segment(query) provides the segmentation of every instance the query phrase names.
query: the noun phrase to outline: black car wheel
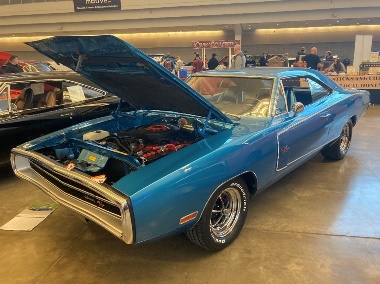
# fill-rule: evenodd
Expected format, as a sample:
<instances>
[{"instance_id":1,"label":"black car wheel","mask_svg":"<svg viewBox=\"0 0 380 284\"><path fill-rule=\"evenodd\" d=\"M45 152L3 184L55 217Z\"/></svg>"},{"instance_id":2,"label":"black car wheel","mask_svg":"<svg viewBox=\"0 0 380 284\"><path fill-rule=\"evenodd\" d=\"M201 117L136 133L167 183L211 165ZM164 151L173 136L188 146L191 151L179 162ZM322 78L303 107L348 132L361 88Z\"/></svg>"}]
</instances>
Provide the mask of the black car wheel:
<instances>
[{"instance_id":1,"label":"black car wheel","mask_svg":"<svg viewBox=\"0 0 380 284\"><path fill-rule=\"evenodd\" d=\"M240 178L236 178L217 189L209 200L200 219L195 226L186 232L187 237L196 244L208 250L216 251L223 249L233 242L239 234L244 224L246 218L248 207L248 194L249 194L246 183Z\"/></svg>"},{"instance_id":2,"label":"black car wheel","mask_svg":"<svg viewBox=\"0 0 380 284\"><path fill-rule=\"evenodd\" d=\"M349 148L352 136L352 131L353 125L351 120L348 120L344 126L341 133L340 137L332 144L329 147L325 148L321 151L322 155L329 159L336 160L340 160L344 158Z\"/></svg>"}]
</instances>

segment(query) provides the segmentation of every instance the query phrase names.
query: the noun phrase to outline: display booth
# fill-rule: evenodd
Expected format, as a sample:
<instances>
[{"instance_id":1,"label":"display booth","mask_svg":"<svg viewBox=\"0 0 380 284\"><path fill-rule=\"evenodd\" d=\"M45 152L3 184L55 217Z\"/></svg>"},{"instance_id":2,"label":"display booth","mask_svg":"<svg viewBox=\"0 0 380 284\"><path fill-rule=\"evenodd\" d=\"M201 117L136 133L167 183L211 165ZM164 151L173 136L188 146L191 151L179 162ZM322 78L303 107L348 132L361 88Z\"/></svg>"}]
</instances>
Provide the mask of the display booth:
<instances>
[{"instance_id":1,"label":"display booth","mask_svg":"<svg viewBox=\"0 0 380 284\"><path fill-rule=\"evenodd\" d=\"M370 93L370 102L373 104L380 104L380 57L378 51L370 52L369 58L364 58L359 66L359 70L354 66L347 66L347 75L329 75L329 77L344 88L351 89L349 88L368 90Z\"/></svg>"},{"instance_id":2,"label":"display booth","mask_svg":"<svg viewBox=\"0 0 380 284\"><path fill-rule=\"evenodd\" d=\"M240 40L218 40L214 41L193 41L191 46L195 49L201 49L201 57L203 61L204 62L205 62L206 54L206 49L220 49L225 48L223 49L228 49L228 53L229 67L231 64L231 60L233 52L232 51L235 45L240 45Z\"/></svg>"}]
</instances>

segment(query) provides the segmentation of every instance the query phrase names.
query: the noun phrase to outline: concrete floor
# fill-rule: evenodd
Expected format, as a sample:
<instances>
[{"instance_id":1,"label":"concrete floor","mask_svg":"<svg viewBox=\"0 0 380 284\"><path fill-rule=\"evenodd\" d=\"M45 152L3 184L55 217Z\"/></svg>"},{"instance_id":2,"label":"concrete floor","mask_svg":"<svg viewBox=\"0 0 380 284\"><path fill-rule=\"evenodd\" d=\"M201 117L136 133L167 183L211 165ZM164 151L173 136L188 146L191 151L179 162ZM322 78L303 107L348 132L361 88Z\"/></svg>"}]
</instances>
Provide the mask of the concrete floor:
<instances>
[{"instance_id":1,"label":"concrete floor","mask_svg":"<svg viewBox=\"0 0 380 284\"><path fill-rule=\"evenodd\" d=\"M93 223L86 224L61 206L31 232L7 231L0 230L0 283L214 283L380 283L380 106L373 106L355 128L351 146L346 159L336 162L326 161L320 154L250 201L250 209L245 226L238 239L229 248L217 253L209 253L192 244L182 235L139 246L128 246ZM24 209L37 202L51 202L49 198L33 186L15 177L11 171L2 169L0 183L0 227Z\"/></svg>"}]
</instances>

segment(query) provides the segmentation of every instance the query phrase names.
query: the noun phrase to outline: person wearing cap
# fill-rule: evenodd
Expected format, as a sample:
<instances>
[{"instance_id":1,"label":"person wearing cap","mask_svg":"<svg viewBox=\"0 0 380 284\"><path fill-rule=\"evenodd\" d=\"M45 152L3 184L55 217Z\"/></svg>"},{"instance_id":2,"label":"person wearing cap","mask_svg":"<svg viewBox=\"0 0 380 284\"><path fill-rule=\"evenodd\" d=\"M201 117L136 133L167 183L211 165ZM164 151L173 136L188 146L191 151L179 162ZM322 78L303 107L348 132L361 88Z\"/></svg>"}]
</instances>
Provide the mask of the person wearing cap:
<instances>
[{"instance_id":1,"label":"person wearing cap","mask_svg":"<svg viewBox=\"0 0 380 284\"><path fill-rule=\"evenodd\" d=\"M332 55L331 51L326 51L325 53L325 57L324 55L323 60L328 61L333 61L334 59Z\"/></svg>"},{"instance_id":2,"label":"person wearing cap","mask_svg":"<svg viewBox=\"0 0 380 284\"><path fill-rule=\"evenodd\" d=\"M214 54L213 52L212 57L208 62L208 69L210 70L214 70L219 64L219 62L217 58L216 59L217 54L215 52Z\"/></svg>"},{"instance_id":3,"label":"person wearing cap","mask_svg":"<svg viewBox=\"0 0 380 284\"><path fill-rule=\"evenodd\" d=\"M301 49L299 53L298 51L296 58L296 62L302 61L302 59L305 55L306 56L305 50L307 49L305 47L301 47Z\"/></svg>"}]
</instances>

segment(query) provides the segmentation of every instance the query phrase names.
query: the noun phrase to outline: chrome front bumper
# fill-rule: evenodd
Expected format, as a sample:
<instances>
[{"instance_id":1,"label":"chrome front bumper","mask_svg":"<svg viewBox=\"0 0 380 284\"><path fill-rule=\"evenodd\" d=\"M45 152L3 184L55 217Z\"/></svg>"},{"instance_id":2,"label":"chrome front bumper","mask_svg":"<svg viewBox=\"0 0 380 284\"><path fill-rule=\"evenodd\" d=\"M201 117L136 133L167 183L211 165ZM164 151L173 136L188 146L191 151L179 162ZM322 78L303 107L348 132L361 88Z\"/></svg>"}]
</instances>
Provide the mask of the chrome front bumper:
<instances>
[{"instance_id":1,"label":"chrome front bumper","mask_svg":"<svg viewBox=\"0 0 380 284\"><path fill-rule=\"evenodd\" d=\"M110 186L99 184L91 179L89 175L73 171L68 170L57 162L35 152L30 151L26 151L20 148L13 148L11 155L11 161L13 170L17 176L34 184L46 193L57 202L88 219L98 224L116 236L122 239L125 243L130 244L134 243L134 238L129 197L121 193Z\"/></svg>"}]
</instances>

